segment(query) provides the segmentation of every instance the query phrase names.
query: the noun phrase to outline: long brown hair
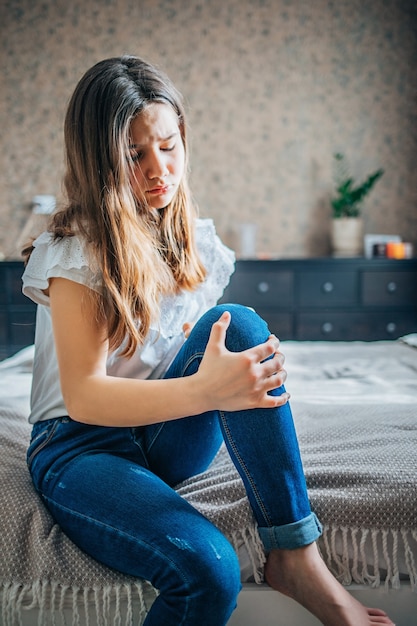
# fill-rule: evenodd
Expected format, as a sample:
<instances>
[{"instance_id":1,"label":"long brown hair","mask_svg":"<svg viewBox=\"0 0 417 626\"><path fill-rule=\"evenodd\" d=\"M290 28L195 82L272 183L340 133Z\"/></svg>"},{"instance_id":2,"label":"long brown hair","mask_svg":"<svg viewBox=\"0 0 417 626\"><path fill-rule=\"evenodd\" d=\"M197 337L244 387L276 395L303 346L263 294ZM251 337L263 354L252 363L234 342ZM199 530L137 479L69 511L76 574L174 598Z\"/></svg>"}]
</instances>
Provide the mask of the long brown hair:
<instances>
[{"instance_id":1,"label":"long brown hair","mask_svg":"<svg viewBox=\"0 0 417 626\"><path fill-rule=\"evenodd\" d=\"M123 353L130 357L149 331L150 323L158 317L159 301L162 294L177 292L182 289L192 290L204 280L206 273L195 247L194 237L195 207L184 175L177 194L167 207L160 211L145 210L133 195L129 181L129 131L132 120L151 102L168 103L176 113L186 156L186 172L188 168L188 155L184 109L181 96L169 79L155 67L137 57L124 56L101 61L86 72L77 85L68 107L65 123L66 171L64 182L68 203L66 207L54 215L51 228L55 238L81 233L91 245L92 254L103 274L103 294L96 297L98 314L106 318L110 346L115 349L126 339Z\"/></svg>"}]
</instances>

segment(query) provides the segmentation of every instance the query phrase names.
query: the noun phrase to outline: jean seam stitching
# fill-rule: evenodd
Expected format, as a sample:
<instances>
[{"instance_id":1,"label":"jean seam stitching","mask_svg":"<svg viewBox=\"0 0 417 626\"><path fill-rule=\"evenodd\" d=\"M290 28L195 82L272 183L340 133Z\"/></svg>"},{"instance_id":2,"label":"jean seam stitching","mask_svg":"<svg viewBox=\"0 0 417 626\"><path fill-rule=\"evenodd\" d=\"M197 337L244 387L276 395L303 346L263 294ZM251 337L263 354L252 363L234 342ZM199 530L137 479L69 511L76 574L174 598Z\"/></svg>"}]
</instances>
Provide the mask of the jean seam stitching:
<instances>
[{"instance_id":1,"label":"jean seam stitching","mask_svg":"<svg viewBox=\"0 0 417 626\"><path fill-rule=\"evenodd\" d=\"M49 443L53 437L54 434L58 426L59 422L59 417L58 419L57 417L55 422L52 426L51 430L48 434L45 440L36 447L28 458L27 463L29 469L34 459L42 449L44 449Z\"/></svg>"},{"instance_id":2,"label":"jean seam stitching","mask_svg":"<svg viewBox=\"0 0 417 626\"><path fill-rule=\"evenodd\" d=\"M158 437L160 434L163 428L165 423L164 422L160 424L157 430L153 436L149 444L146 448L148 455Z\"/></svg>"},{"instance_id":3,"label":"jean seam stitching","mask_svg":"<svg viewBox=\"0 0 417 626\"><path fill-rule=\"evenodd\" d=\"M219 411L220 418L221 420L230 445L237 460L249 483L250 483L253 494L256 501L268 526L272 527L273 524L260 496L257 488L243 460L240 455L234 442L231 436L230 430L226 421L225 415L223 411Z\"/></svg>"},{"instance_id":4,"label":"jean seam stitching","mask_svg":"<svg viewBox=\"0 0 417 626\"><path fill-rule=\"evenodd\" d=\"M184 377L187 369L192 363L195 359L199 358L203 358L204 354L205 353L200 351L195 353L189 357L185 363L183 368L181 372L181 377Z\"/></svg>"}]
</instances>

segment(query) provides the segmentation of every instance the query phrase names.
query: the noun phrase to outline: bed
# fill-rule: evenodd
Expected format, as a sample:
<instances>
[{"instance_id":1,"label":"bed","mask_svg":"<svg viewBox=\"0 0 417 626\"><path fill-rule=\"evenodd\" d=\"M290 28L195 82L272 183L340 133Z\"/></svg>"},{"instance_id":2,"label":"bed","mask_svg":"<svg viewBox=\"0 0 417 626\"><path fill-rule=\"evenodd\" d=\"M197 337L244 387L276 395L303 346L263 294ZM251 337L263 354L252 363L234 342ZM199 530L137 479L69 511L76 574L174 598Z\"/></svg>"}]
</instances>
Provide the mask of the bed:
<instances>
[{"instance_id":1,"label":"bed","mask_svg":"<svg viewBox=\"0 0 417 626\"><path fill-rule=\"evenodd\" d=\"M398 626L417 626L417 335L410 335L394 341L358 342L283 342L291 401L300 443L312 506L325 526L319 545L327 565L351 593L367 604L387 609ZM32 345L0 363L0 432L1 450L0 473L0 594L2 626L118 625L141 624L157 592L146 582L126 577L99 564L76 548L52 520L33 489L25 463L25 452L30 434L27 420L33 351ZM223 448L207 472L181 484L177 489L227 534L239 554L243 585L237 608L230 621L231 626L267 625L312 626L319 623L291 600L269 589L262 581L264 555L241 481Z\"/></svg>"}]
</instances>

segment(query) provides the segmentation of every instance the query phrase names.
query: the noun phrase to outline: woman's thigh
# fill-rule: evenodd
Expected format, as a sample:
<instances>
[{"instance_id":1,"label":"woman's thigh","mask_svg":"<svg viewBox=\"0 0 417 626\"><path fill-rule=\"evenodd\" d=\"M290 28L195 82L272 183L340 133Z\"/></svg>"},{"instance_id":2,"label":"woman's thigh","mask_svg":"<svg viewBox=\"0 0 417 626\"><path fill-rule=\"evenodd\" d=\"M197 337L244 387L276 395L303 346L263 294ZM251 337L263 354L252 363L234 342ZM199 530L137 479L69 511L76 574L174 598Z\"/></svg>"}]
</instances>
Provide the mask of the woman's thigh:
<instances>
[{"instance_id":1,"label":"woman's thigh","mask_svg":"<svg viewBox=\"0 0 417 626\"><path fill-rule=\"evenodd\" d=\"M205 471L214 459L223 441L223 437L219 422L218 411L163 423L151 428L147 427L143 439L144 452L149 468L165 481L169 486L174 487L183 481Z\"/></svg>"},{"instance_id":2,"label":"woman's thigh","mask_svg":"<svg viewBox=\"0 0 417 626\"><path fill-rule=\"evenodd\" d=\"M157 589L166 590L176 586L178 593L192 594L193 582L217 568L218 559L226 559L232 568L236 568L236 556L229 542L209 521L165 483L146 468L112 454L96 452L84 454L72 460L48 481L44 485L42 496L53 517L72 541L88 554L106 565L129 575L149 580Z\"/></svg>"}]
</instances>

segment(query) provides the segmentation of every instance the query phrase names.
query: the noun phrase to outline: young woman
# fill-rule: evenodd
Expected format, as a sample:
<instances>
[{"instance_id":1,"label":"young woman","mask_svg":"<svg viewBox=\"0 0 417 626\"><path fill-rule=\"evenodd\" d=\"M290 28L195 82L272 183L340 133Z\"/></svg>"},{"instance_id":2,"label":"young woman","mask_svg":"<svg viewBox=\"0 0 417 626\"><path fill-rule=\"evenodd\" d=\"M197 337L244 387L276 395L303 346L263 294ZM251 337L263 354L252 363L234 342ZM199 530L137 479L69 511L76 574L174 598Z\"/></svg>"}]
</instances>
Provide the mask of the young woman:
<instances>
[{"instance_id":1,"label":"young woman","mask_svg":"<svg viewBox=\"0 0 417 626\"><path fill-rule=\"evenodd\" d=\"M208 468L223 441L242 477L267 555L265 578L272 587L298 600L326 625L355 626L392 623L382 611L364 609L335 581L320 558L315 543L321 527L310 507L287 394L283 386L286 376L278 340L253 310L238 305L215 306L233 270L233 254L221 244L210 221L198 220L187 185L187 148L185 118L180 96L169 80L154 67L134 56L103 60L88 71L80 81L70 102L65 122L67 206L54 216L50 229L33 242L24 276L24 293L39 303L31 414L33 436L28 452L28 462L35 486L55 520L79 547L105 564L124 573L149 580L160 592L145 621L146 625L220 626L226 624L235 606L241 583L238 559L226 537L173 490L179 482Z\"/></svg>"}]
</instances>

